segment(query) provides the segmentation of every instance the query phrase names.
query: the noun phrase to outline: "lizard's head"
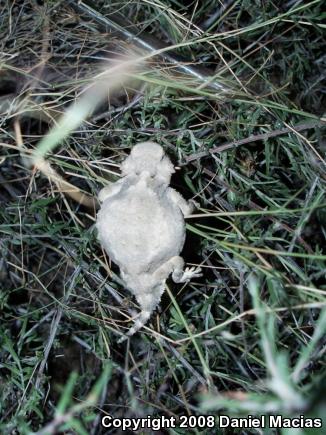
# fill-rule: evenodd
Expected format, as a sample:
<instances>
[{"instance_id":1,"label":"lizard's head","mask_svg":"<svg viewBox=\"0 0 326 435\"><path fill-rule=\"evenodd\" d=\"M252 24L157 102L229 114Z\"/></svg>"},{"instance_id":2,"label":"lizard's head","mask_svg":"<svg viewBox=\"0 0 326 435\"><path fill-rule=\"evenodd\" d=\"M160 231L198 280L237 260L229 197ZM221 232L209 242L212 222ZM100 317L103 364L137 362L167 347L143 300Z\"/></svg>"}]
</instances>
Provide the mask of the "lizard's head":
<instances>
[{"instance_id":1,"label":"lizard's head","mask_svg":"<svg viewBox=\"0 0 326 435\"><path fill-rule=\"evenodd\" d=\"M143 177L149 180L149 182L156 184L156 185L169 184L172 173L175 173L174 168L169 158L165 154L163 148L159 145L153 142L145 142L135 145L132 149L130 154L121 165L122 175L133 175L139 177Z\"/></svg>"}]
</instances>

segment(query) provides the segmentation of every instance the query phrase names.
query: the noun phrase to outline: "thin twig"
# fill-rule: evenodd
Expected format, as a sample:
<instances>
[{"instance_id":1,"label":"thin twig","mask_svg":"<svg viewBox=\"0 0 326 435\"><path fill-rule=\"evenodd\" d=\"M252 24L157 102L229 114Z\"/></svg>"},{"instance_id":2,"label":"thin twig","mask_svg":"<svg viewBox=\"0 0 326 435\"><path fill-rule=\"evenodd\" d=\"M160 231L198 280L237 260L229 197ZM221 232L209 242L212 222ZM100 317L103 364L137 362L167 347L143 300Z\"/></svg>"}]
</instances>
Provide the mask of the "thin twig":
<instances>
[{"instance_id":1,"label":"thin twig","mask_svg":"<svg viewBox=\"0 0 326 435\"><path fill-rule=\"evenodd\" d=\"M180 165L184 165L188 163L202 158L212 154L217 154L225 151L231 149L236 148L242 145L262 140L266 140L270 138L277 137L289 133L297 132L314 128L320 126L326 125L323 121L318 120L318 121L307 123L298 124L291 128L285 128L274 130L270 132L254 135L252 135L246 138L239 140L232 141L213 148L209 150L193 154L187 157L185 162Z\"/></svg>"}]
</instances>

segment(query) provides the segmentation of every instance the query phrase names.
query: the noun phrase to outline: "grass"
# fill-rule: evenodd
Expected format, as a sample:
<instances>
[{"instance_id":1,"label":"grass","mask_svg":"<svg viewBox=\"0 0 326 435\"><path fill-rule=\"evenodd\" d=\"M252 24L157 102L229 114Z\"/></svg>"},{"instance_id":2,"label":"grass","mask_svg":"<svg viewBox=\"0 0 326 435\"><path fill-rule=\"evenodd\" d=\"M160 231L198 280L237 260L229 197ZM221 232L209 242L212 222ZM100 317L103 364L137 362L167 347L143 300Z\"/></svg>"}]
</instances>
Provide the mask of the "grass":
<instances>
[{"instance_id":1,"label":"grass","mask_svg":"<svg viewBox=\"0 0 326 435\"><path fill-rule=\"evenodd\" d=\"M145 66L130 73L131 79L98 105L83 123L71 126L40 155L80 193L73 199L42 172L26 164L38 152L46 134L98 73L101 61L129 51L130 43L103 30L96 20L60 1L25 2L1 5L0 44L0 196L2 206L0 212L0 429L1 433L44 434L59 433L102 434L101 417L107 414L119 417L214 415L218 426L218 416L270 415L324 417L326 303L325 268L325 181L324 106L324 31L322 1L292 1L284 2L230 1L224 10L217 1L183 2L172 1L96 3L98 15L111 17L112 7L120 10L138 29L164 41L171 48L156 52L183 56L188 65L208 68L198 76L178 71L178 62L147 53ZM188 265L202 265L203 277L183 286L169 282L160 307L140 334L118 346L118 337L131 325L130 308L138 308L119 278L118 268L105 256L96 238L94 208L85 206L79 196L85 193L92 197L108 182L119 178L119 165L135 143L150 139L161 144L179 168L171 184L187 198L194 198L201 206L187 222L187 240L183 254ZM217 428L176 428L165 433L217 433ZM263 433L304 434L312 430L284 428L278 430L266 427ZM260 429L239 429L239 433L262 433ZM219 92L211 85L217 82L226 92ZM220 429L218 433L232 433L237 429Z\"/></svg>"}]
</instances>

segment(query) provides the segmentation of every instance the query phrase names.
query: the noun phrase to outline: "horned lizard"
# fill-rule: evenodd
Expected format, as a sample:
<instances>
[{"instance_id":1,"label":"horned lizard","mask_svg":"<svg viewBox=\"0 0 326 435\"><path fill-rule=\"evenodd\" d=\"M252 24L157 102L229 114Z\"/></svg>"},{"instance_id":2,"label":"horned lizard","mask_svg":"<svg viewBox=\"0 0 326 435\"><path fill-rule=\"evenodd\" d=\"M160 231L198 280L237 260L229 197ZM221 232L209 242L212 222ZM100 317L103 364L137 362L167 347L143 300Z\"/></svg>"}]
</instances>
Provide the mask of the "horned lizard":
<instances>
[{"instance_id":1,"label":"horned lizard","mask_svg":"<svg viewBox=\"0 0 326 435\"><path fill-rule=\"evenodd\" d=\"M175 172L171 161L165 154L161 146L153 142L138 143L133 147L130 154L121 164L122 178L118 181L107 186L100 191L99 198L101 205L97 218L98 237L105 250L112 260L119 266L122 279L128 289L135 297L141 309L140 314L126 336L131 336L146 324L152 313L159 304L168 277L172 272L172 279L177 283L187 282L193 277L201 276L201 269L193 267L184 269L184 259L179 255L183 247L185 239L185 226L184 217L192 213L194 206L193 202L188 202L175 190L169 186L171 174Z\"/></svg>"}]
</instances>

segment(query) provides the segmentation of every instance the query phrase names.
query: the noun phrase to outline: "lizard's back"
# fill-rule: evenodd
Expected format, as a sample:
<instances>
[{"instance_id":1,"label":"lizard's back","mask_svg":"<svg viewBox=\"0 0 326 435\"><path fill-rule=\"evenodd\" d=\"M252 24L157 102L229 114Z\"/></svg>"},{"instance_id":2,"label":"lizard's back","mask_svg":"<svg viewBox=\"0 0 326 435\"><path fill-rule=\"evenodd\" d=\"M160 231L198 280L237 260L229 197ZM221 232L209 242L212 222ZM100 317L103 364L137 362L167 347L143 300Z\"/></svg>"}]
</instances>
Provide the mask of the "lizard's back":
<instances>
[{"instance_id":1,"label":"lizard's back","mask_svg":"<svg viewBox=\"0 0 326 435\"><path fill-rule=\"evenodd\" d=\"M118 264L122 270L130 273L151 272L155 270L163 263L181 252L185 238L185 229L183 216L179 207L170 200L166 190L160 193L146 187L140 182L109 198L104 202L98 216L98 222L99 232L102 244L114 262Z\"/></svg>"}]
</instances>

